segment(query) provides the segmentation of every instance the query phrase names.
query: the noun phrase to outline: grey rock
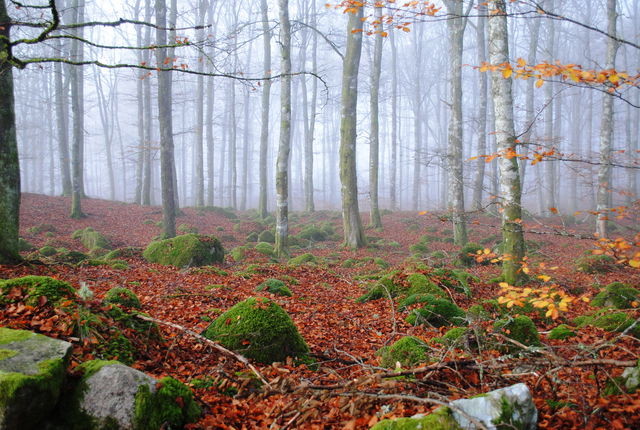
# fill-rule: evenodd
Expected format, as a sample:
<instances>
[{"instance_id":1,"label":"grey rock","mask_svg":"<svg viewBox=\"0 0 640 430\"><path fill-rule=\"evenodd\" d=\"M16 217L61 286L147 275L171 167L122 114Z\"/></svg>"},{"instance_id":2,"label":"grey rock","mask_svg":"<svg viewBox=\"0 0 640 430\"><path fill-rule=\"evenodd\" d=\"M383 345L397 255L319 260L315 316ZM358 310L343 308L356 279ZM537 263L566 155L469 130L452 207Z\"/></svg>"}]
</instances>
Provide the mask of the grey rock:
<instances>
[{"instance_id":1,"label":"grey rock","mask_svg":"<svg viewBox=\"0 0 640 430\"><path fill-rule=\"evenodd\" d=\"M134 429L135 397L141 385L147 385L151 393L155 393L156 380L149 376L137 370L124 365L115 363L104 366L84 380L84 386L79 388L83 390L83 396L80 401L81 411L97 422L95 428L99 428L115 421L122 430Z\"/></svg>"},{"instance_id":2,"label":"grey rock","mask_svg":"<svg viewBox=\"0 0 640 430\"><path fill-rule=\"evenodd\" d=\"M500 423L521 430L535 430L537 426L537 418L538 414L528 387L521 383L512 386L492 391L475 398L455 400L451 403L453 416L463 430L470 430L478 428L464 415L470 416L481 422L490 430L495 430Z\"/></svg>"},{"instance_id":3,"label":"grey rock","mask_svg":"<svg viewBox=\"0 0 640 430\"><path fill-rule=\"evenodd\" d=\"M630 367L625 369L622 374L627 392L635 392L640 386L640 365L635 367Z\"/></svg>"},{"instance_id":4,"label":"grey rock","mask_svg":"<svg viewBox=\"0 0 640 430\"><path fill-rule=\"evenodd\" d=\"M37 428L44 419L52 412L59 398L69 355L72 347L70 343L33 333L28 331L0 328L0 430L26 429Z\"/></svg>"}]
</instances>

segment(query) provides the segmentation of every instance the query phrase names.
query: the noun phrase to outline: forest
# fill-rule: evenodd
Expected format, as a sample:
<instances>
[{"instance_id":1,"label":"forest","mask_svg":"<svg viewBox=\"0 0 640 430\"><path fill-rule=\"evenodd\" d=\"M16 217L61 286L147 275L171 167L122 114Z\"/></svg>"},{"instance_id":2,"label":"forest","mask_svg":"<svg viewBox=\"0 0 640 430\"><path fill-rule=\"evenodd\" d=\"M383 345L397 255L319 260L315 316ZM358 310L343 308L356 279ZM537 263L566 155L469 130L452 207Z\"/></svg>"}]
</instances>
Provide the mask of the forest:
<instances>
[{"instance_id":1,"label":"forest","mask_svg":"<svg viewBox=\"0 0 640 430\"><path fill-rule=\"evenodd\" d=\"M276 0L27 0L1 0L0 5L0 429L346 429L640 429L640 0Z\"/></svg>"}]
</instances>

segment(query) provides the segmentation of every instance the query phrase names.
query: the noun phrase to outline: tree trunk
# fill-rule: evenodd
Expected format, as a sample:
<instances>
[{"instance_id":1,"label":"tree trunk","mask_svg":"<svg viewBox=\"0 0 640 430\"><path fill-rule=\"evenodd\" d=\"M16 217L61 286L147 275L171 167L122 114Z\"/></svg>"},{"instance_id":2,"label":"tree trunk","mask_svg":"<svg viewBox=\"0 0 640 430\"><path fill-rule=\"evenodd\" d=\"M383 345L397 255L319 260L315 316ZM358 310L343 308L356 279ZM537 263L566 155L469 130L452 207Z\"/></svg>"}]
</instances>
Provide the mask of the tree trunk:
<instances>
[{"instance_id":1,"label":"tree trunk","mask_svg":"<svg viewBox=\"0 0 640 430\"><path fill-rule=\"evenodd\" d=\"M477 156L485 155L487 152L487 108L488 104L487 97L488 85L486 73L479 73L479 98L478 105ZM478 7L478 16L476 27L476 36L478 65L486 62L486 27L485 25L486 5L481 3ZM482 210L482 202L486 162L484 158L478 158L476 163L477 169L474 185L473 202L473 208L476 210Z\"/></svg>"},{"instance_id":2,"label":"tree trunk","mask_svg":"<svg viewBox=\"0 0 640 430\"><path fill-rule=\"evenodd\" d=\"M502 275L505 282L512 284L518 283L523 279L522 266L524 255L524 238L522 225L521 190L519 175L518 163L515 157L506 156L516 150L513 112L512 81L508 79L504 79L500 71L493 71L491 75L492 81L492 93L495 123L495 132L499 157L498 166L500 174L500 193L502 209L503 261ZM491 64L497 65L509 62L508 33L505 0L490 0L488 24L489 32L489 56Z\"/></svg>"},{"instance_id":3,"label":"tree trunk","mask_svg":"<svg viewBox=\"0 0 640 430\"><path fill-rule=\"evenodd\" d=\"M390 177L390 204L392 210L398 210L397 187L397 170L398 148L398 90L397 67L397 48L395 42L394 31L390 32L390 37L392 56L392 76L391 117L391 154Z\"/></svg>"},{"instance_id":4,"label":"tree trunk","mask_svg":"<svg viewBox=\"0 0 640 430\"><path fill-rule=\"evenodd\" d=\"M68 109L68 87L64 86L63 74L63 68L61 63L54 63L55 83L55 102L59 154L62 192L62 196L71 196L71 191L72 187L71 183L70 162L69 146L68 125L69 116ZM63 58L65 56L66 46L60 38L54 43ZM64 2L60 1L56 4L60 11L64 7Z\"/></svg>"},{"instance_id":5,"label":"tree trunk","mask_svg":"<svg viewBox=\"0 0 640 430\"><path fill-rule=\"evenodd\" d=\"M449 210L452 218L454 234L454 243L461 247L467 243L467 233L464 200L463 153L462 142L463 138L462 85L462 61L464 32L466 25L466 17L463 17L463 2L459 0L447 0L445 3L449 13L454 18L447 21L450 45L450 56L449 60L450 72L451 112L449 119L448 138L449 188L450 197L448 202Z\"/></svg>"},{"instance_id":6,"label":"tree trunk","mask_svg":"<svg viewBox=\"0 0 640 430\"><path fill-rule=\"evenodd\" d=\"M553 130L554 120L554 104L555 104L553 92L554 88L553 82L545 84L545 97L546 101L544 118L545 124L545 143L548 150L555 149L555 142ZM555 209L557 205L555 197L556 178L555 177L555 162L551 160L546 160L544 164L545 174L545 213L549 214L553 214L551 207ZM547 20L547 36L546 53L549 58L554 58L555 25L553 20Z\"/></svg>"},{"instance_id":7,"label":"tree trunk","mask_svg":"<svg viewBox=\"0 0 640 430\"><path fill-rule=\"evenodd\" d=\"M288 169L291 140L291 53L291 37L289 17L289 0L279 0L281 36L281 75L281 112L280 135L276 168L276 231L275 252L278 257L285 256L288 252L288 202L289 174Z\"/></svg>"},{"instance_id":8,"label":"tree trunk","mask_svg":"<svg viewBox=\"0 0 640 430\"><path fill-rule=\"evenodd\" d=\"M606 238L608 235L607 227L609 195L612 189L611 157L613 129L613 97L607 94L603 94L603 104L601 120L600 143L600 164L598 174L597 205L596 209L598 213L596 224L596 233L601 238ZM607 16L608 20L607 33L611 35L616 35L616 20L617 22L616 0L607 0ZM606 62L604 66L605 69L611 69L615 68L615 61L618 47L618 43L613 38L608 38L607 43Z\"/></svg>"},{"instance_id":9,"label":"tree trunk","mask_svg":"<svg viewBox=\"0 0 640 430\"><path fill-rule=\"evenodd\" d=\"M170 72L161 70L158 74L158 111L160 134L162 203L163 221L163 238L173 238L176 234L175 226L176 210L175 200L174 159L174 146L172 124L172 84ZM155 4L156 22L156 43L160 46L167 45L167 34L166 30L167 22L166 16L167 10L165 0L156 0ZM165 48L156 48L156 60L159 67L172 63Z\"/></svg>"},{"instance_id":10,"label":"tree trunk","mask_svg":"<svg viewBox=\"0 0 640 430\"><path fill-rule=\"evenodd\" d=\"M81 200L84 196L83 172L84 156L84 89L83 70L79 67L70 67L71 103L71 108L73 115L73 136L71 152L72 198L70 216L72 218L80 218L85 216L82 211L81 206ZM84 0L73 0L73 22L78 23L82 22L84 18ZM83 57L83 46L79 40L73 39L71 43L71 59L74 61L82 61ZM83 38L83 31L80 27L71 31L75 37Z\"/></svg>"},{"instance_id":11,"label":"tree trunk","mask_svg":"<svg viewBox=\"0 0 640 430\"><path fill-rule=\"evenodd\" d=\"M263 82L263 87L261 103L261 127L260 142L259 181L260 187L259 192L258 213L261 218L266 218L268 214L267 196L268 192L267 165L269 134L269 117L270 101L271 79L266 79ZM266 0L261 0L262 27L263 33L263 73L266 78L270 78L271 72L271 35L269 27L268 7Z\"/></svg>"},{"instance_id":12,"label":"tree trunk","mask_svg":"<svg viewBox=\"0 0 640 430\"><path fill-rule=\"evenodd\" d=\"M342 91L341 101L342 107L340 136L341 135L339 156L340 160L340 172L344 237L344 245L351 248L359 248L366 245L366 241L359 212L356 161L357 98L358 74L362 45L362 27L363 7L358 7L356 12L349 13L347 29L347 46L343 64Z\"/></svg>"},{"instance_id":13,"label":"tree trunk","mask_svg":"<svg viewBox=\"0 0 640 430\"><path fill-rule=\"evenodd\" d=\"M143 81L144 115L144 120L145 134L142 149L144 156L144 160L142 192L141 201L142 205L152 205L152 196L151 192L153 171L151 142L152 138L152 115L153 109L152 104L150 75L147 75ZM152 14L151 0L145 0L145 21L150 22ZM151 27L147 27L145 30L144 42L145 46L151 45ZM147 64L151 64L151 56L150 51L145 50L143 54L143 59Z\"/></svg>"},{"instance_id":14,"label":"tree trunk","mask_svg":"<svg viewBox=\"0 0 640 430\"><path fill-rule=\"evenodd\" d=\"M0 28L0 79L0 264L11 264L19 262L20 258L18 250L19 225L20 189L20 172L15 121L15 102L14 98L12 66L9 60L10 47L6 45L10 38L10 25L5 25ZM4 1L0 1L0 22L7 23L11 21L7 13Z\"/></svg>"},{"instance_id":15,"label":"tree trunk","mask_svg":"<svg viewBox=\"0 0 640 430\"><path fill-rule=\"evenodd\" d=\"M375 7L375 20L380 21L380 27L376 30L371 79L370 100L371 113L369 172L370 192L370 227L378 229L382 228L382 223L379 208L378 194L379 184L379 93L381 69L382 57L382 33L383 29L382 22L382 7Z\"/></svg>"},{"instance_id":16,"label":"tree trunk","mask_svg":"<svg viewBox=\"0 0 640 430\"><path fill-rule=\"evenodd\" d=\"M195 201L195 205L199 207L204 205L204 147L204 77L200 74L197 78L196 103L195 148L195 182L194 187ZM196 40L203 40L204 36L204 26L208 3L208 0L200 0L198 11L198 24L199 28L196 32ZM196 69L200 72L204 72L204 55L199 55Z\"/></svg>"}]
</instances>

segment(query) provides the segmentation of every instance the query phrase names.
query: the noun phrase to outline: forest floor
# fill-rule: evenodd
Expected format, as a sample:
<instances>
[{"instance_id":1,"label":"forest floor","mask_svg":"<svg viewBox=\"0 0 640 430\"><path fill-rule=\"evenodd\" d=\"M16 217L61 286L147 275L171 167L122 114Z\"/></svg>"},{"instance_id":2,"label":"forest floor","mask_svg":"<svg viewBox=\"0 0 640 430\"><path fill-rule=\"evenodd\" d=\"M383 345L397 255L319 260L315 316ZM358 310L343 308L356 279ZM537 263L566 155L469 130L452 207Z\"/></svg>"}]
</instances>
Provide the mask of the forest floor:
<instances>
[{"instance_id":1,"label":"forest floor","mask_svg":"<svg viewBox=\"0 0 640 430\"><path fill-rule=\"evenodd\" d=\"M529 241L539 249L528 256L532 276L551 277L545 282L533 282L532 289L549 286L574 299L554 320L535 309L527 313L536 323L544 347L507 355L496 347L449 347L429 341L444 334L448 327L413 326L404 321L412 308L402 311L388 298L359 303L354 300L366 292L375 276L397 269L429 275L432 265L454 266L459 249L451 243L451 224L435 213L397 212L383 215L384 231L366 230L371 242L377 240L377 246L355 251L343 249L339 240L316 242L291 254L313 253L321 263L293 266L250 250L242 261L236 262L228 255L221 266L184 269L147 263L139 254L127 259L127 270L84 264L72 265L41 258L15 266L0 266L0 279L41 274L67 281L77 288L84 282L99 300L111 287L126 286L140 297L143 311L158 320L174 323L200 334L218 315L245 298L260 294L272 298L289 313L316 359L314 366L289 362L255 366L268 387L241 362L221 353L179 329L161 325L164 342L147 343L132 366L158 377L170 375L191 386L204 411L200 421L188 428L256 429L260 428L365 429L383 419L429 412L441 401L467 397L520 382L528 384L539 412L539 428L548 429L640 429L640 394L605 395L607 383L640 357L638 338L589 326L576 329L577 335L564 340L549 340L548 332L562 322L571 325L574 317L594 311L586 299L595 297L601 286L617 281L640 287L640 270L620 264L603 273L590 274L576 271L575 261L594 247L595 240L552 234L559 231L591 237L592 222L565 226L561 217L525 221ZM65 198L25 194L22 201L21 236L38 248L47 245L87 252L72 236L73 231L90 226L105 235L115 247L145 247L159 234L160 208L89 199L82 201L87 217L76 221L68 218L70 201ZM227 251L244 244L247 234L260 225L242 213L238 221L218 213L186 208L176 223L198 228L199 234L217 234ZM72 336L34 308L4 307L0 309L0 325L33 330L74 342L73 366L92 357L90 343ZM415 369L382 369L376 351L406 335L416 336L428 343L430 360ZM500 285L489 281L500 274L499 264L475 265L464 269L481 279L470 283L472 297L448 290L455 303L463 309L503 294ZM491 246L498 242L499 221L486 215L470 218L470 240ZM339 213L321 211L311 215L297 214L291 223L293 235L306 225L323 222L333 224L337 235L342 231ZM265 278L285 278L294 296L284 297L253 291ZM435 237L421 257L410 259L410 248L424 235ZM493 320L499 318L495 313L485 321L474 321L474 329L485 329L491 338ZM53 234L31 233L29 228L46 223L56 227ZM633 222L619 229L621 235L633 236ZM640 312L634 308L624 311L637 320Z\"/></svg>"}]
</instances>

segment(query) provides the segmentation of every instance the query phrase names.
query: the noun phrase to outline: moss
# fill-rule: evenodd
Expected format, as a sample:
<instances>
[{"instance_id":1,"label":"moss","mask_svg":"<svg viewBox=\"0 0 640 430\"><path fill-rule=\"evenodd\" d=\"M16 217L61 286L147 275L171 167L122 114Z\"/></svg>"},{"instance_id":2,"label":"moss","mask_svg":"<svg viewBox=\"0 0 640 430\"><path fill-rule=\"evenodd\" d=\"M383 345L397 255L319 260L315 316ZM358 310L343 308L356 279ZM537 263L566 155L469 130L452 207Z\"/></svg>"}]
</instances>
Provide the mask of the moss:
<instances>
[{"instance_id":1,"label":"moss","mask_svg":"<svg viewBox=\"0 0 640 430\"><path fill-rule=\"evenodd\" d=\"M89 258L86 254L76 251L65 251L59 253L56 257L56 261L62 263L73 264L77 264Z\"/></svg>"},{"instance_id":2,"label":"moss","mask_svg":"<svg viewBox=\"0 0 640 430\"><path fill-rule=\"evenodd\" d=\"M204 332L205 337L219 342L224 346L262 363L271 363L275 361L282 361L288 356L296 356L305 355L309 350L304 340L300 335L295 325L287 313L274 302L265 298L250 298L237 304L215 320Z\"/></svg>"},{"instance_id":3,"label":"moss","mask_svg":"<svg viewBox=\"0 0 640 430\"><path fill-rule=\"evenodd\" d=\"M406 280L409 288L408 289L407 294L411 295L414 294L431 294L435 296L445 298L449 298L446 292L434 283L423 274L416 273L408 276Z\"/></svg>"},{"instance_id":4,"label":"moss","mask_svg":"<svg viewBox=\"0 0 640 430\"><path fill-rule=\"evenodd\" d=\"M415 304L428 302L429 298L429 294L413 294L408 296L401 301L400 301L398 309L402 311L411 306Z\"/></svg>"},{"instance_id":5,"label":"moss","mask_svg":"<svg viewBox=\"0 0 640 430\"><path fill-rule=\"evenodd\" d=\"M288 296L288 297L292 296L292 292L290 290L283 281L276 279L267 279L256 287L256 291L262 291L266 289L269 293L284 296Z\"/></svg>"},{"instance_id":6,"label":"moss","mask_svg":"<svg viewBox=\"0 0 640 430\"><path fill-rule=\"evenodd\" d=\"M4 327L0 327L0 345L21 341L28 339L33 336L32 332L24 330L17 330L9 329Z\"/></svg>"},{"instance_id":7,"label":"moss","mask_svg":"<svg viewBox=\"0 0 640 430\"><path fill-rule=\"evenodd\" d=\"M427 245L423 243L417 243L415 244L410 246L409 249L410 252L415 255L422 255L426 254L430 251Z\"/></svg>"},{"instance_id":8,"label":"moss","mask_svg":"<svg viewBox=\"0 0 640 430\"><path fill-rule=\"evenodd\" d=\"M619 309L628 309L633 307L634 302L640 301L640 291L635 288L630 287L629 285L618 282L614 282L606 286L591 302L592 305L597 307L610 306Z\"/></svg>"},{"instance_id":9,"label":"moss","mask_svg":"<svg viewBox=\"0 0 640 430\"><path fill-rule=\"evenodd\" d=\"M159 381L157 391L152 394L146 384L141 385L136 396L134 420L135 430L164 428L167 424L171 428L180 428L189 423L195 422L201 414L200 408L194 399L193 394L189 388L180 382L170 377L165 377Z\"/></svg>"},{"instance_id":10,"label":"moss","mask_svg":"<svg viewBox=\"0 0 640 430\"><path fill-rule=\"evenodd\" d=\"M44 256L52 256L58 253L58 252L54 247L49 245L45 245L39 249L39 253Z\"/></svg>"},{"instance_id":11,"label":"moss","mask_svg":"<svg viewBox=\"0 0 640 430\"><path fill-rule=\"evenodd\" d=\"M111 289L105 294L104 301L106 303L115 304L137 309L141 309L141 303L137 295L130 290L126 288L122 287L116 287Z\"/></svg>"},{"instance_id":12,"label":"moss","mask_svg":"<svg viewBox=\"0 0 640 430\"><path fill-rule=\"evenodd\" d=\"M23 294L28 296L26 303L33 306L38 304L41 297L46 297L47 302L54 304L62 300L75 299L75 290L68 283L50 277L29 275L29 276L0 281L0 290L4 296L0 298L0 303L10 301L7 297L9 293L16 288L21 289Z\"/></svg>"},{"instance_id":13,"label":"moss","mask_svg":"<svg viewBox=\"0 0 640 430\"><path fill-rule=\"evenodd\" d=\"M612 331L621 332L627 329L636 321L625 313L620 312L618 313L609 313L599 316L592 322L592 326L600 328L607 331ZM638 326L636 326L636 330L634 330L634 333L638 333Z\"/></svg>"},{"instance_id":14,"label":"moss","mask_svg":"<svg viewBox=\"0 0 640 430\"><path fill-rule=\"evenodd\" d=\"M258 242L259 238L258 240L259 236L258 233L254 231L254 232L249 233L246 237L245 241L248 243L254 243Z\"/></svg>"},{"instance_id":15,"label":"moss","mask_svg":"<svg viewBox=\"0 0 640 430\"><path fill-rule=\"evenodd\" d=\"M132 247L123 247L125 248L120 248L113 250L102 256L102 259L108 261L120 259L125 258L131 258L136 257L140 255L140 248Z\"/></svg>"},{"instance_id":16,"label":"moss","mask_svg":"<svg viewBox=\"0 0 640 430\"><path fill-rule=\"evenodd\" d=\"M306 225L297 235L298 238L303 239L315 241L325 241L329 239L330 234L326 233L328 232L314 225Z\"/></svg>"},{"instance_id":17,"label":"moss","mask_svg":"<svg viewBox=\"0 0 640 430\"><path fill-rule=\"evenodd\" d=\"M411 418L403 418L392 420L383 420L370 429L372 430L463 430L453 417L449 408L443 407L436 410L432 413L423 417Z\"/></svg>"},{"instance_id":18,"label":"moss","mask_svg":"<svg viewBox=\"0 0 640 430\"><path fill-rule=\"evenodd\" d=\"M440 327L450 325L457 325L465 323L466 313L456 305L449 301L444 299L438 298L432 295L427 295L425 302L426 304L422 308L416 309L408 316L406 320L409 324L414 325L423 324L427 323L435 327Z\"/></svg>"},{"instance_id":19,"label":"moss","mask_svg":"<svg viewBox=\"0 0 640 430\"><path fill-rule=\"evenodd\" d=\"M197 227L188 225L183 223L184 224L180 224L177 228L177 231L183 234L188 234L193 233L191 234L196 234L198 233L198 229Z\"/></svg>"},{"instance_id":20,"label":"moss","mask_svg":"<svg viewBox=\"0 0 640 430\"><path fill-rule=\"evenodd\" d=\"M246 249L244 246L239 246L234 248L233 248L230 253L231 257L234 261L238 262L242 261L245 257L245 253Z\"/></svg>"},{"instance_id":21,"label":"moss","mask_svg":"<svg viewBox=\"0 0 640 430\"><path fill-rule=\"evenodd\" d=\"M470 282L478 282L481 280L476 276L471 274L463 270L443 268L434 269L429 275L431 279L442 286L464 294L468 297L472 297L472 292L470 286Z\"/></svg>"},{"instance_id":22,"label":"moss","mask_svg":"<svg viewBox=\"0 0 640 430\"><path fill-rule=\"evenodd\" d=\"M106 250L111 249L111 245L106 237L89 226L84 229L80 229L73 232L72 237L73 239L80 240L84 247L93 252L102 249Z\"/></svg>"},{"instance_id":23,"label":"moss","mask_svg":"<svg viewBox=\"0 0 640 430\"><path fill-rule=\"evenodd\" d=\"M268 256L273 256L274 254L274 250L272 245L266 242L260 242L255 245L254 249L258 252L264 254Z\"/></svg>"},{"instance_id":24,"label":"moss","mask_svg":"<svg viewBox=\"0 0 640 430\"><path fill-rule=\"evenodd\" d=\"M467 316L470 321L481 321L489 319L491 316L489 312L480 304L470 306L467 311Z\"/></svg>"},{"instance_id":25,"label":"moss","mask_svg":"<svg viewBox=\"0 0 640 430\"><path fill-rule=\"evenodd\" d=\"M358 262L358 260L356 259L350 258L348 259L343 261L343 262L341 265L341 267L346 268L351 268L355 266Z\"/></svg>"},{"instance_id":26,"label":"moss","mask_svg":"<svg viewBox=\"0 0 640 430\"><path fill-rule=\"evenodd\" d=\"M577 270L582 272L591 274L600 273L604 273L609 272L615 269L615 260L613 257L606 255L589 255L579 258L576 262L576 266Z\"/></svg>"},{"instance_id":27,"label":"moss","mask_svg":"<svg viewBox=\"0 0 640 430\"><path fill-rule=\"evenodd\" d=\"M373 262L381 268L384 269L388 268L391 265L383 259L378 257L376 258L374 258Z\"/></svg>"},{"instance_id":28,"label":"moss","mask_svg":"<svg viewBox=\"0 0 640 430\"><path fill-rule=\"evenodd\" d=\"M125 364L129 365L133 363L136 355L136 350L129 339L120 333L110 338L106 343L98 345L97 351L101 358L112 360L117 360Z\"/></svg>"},{"instance_id":29,"label":"moss","mask_svg":"<svg viewBox=\"0 0 640 430\"><path fill-rule=\"evenodd\" d=\"M513 318L508 318L497 321L494 325L494 329L505 336L518 342L526 346L541 346L538 330L533 322L528 316L521 315ZM505 349L512 352L520 350L520 348L512 344L505 345Z\"/></svg>"},{"instance_id":30,"label":"moss","mask_svg":"<svg viewBox=\"0 0 640 430\"><path fill-rule=\"evenodd\" d=\"M222 263L224 259L224 250L221 243L215 236L208 235L185 234L171 239L162 240L150 243L143 253L143 256L148 262L179 267L185 267L202 266L217 263Z\"/></svg>"},{"instance_id":31,"label":"moss","mask_svg":"<svg viewBox=\"0 0 640 430\"><path fill-rule=\"evenodd\" d=\"M18 238L18 250L21 252L31 251L31 250L35 249L35 246L29 242L22 238Z\"/></svg>"},{"instance_id":32,"label":"moss","mask_svg":"<svg viewBox=\"0 0 640 430\"><path fill-rule=\"evenodd\" d=\"M442 251L435 251L430 254L431 259L432 258L437 259L444 259L447 257L445 253Z\"/></svg>"},{"instance_id":33,"label":"moss","mask_svg":"<svg viewBox=\"0 0 640 430\"><path fill-rule=\"evenodd\" d=\"M0 361L10 358L18 354L17 353L17 352L13 350L5 349L0 348Z\"/></svg>"},{"instance_id":34,"label":"moss","mask_svg":"<svg viewBox=\"0 0 640 430\"><path fill-rule=\"evenodd\" d=\"M44 223L33 226L27 229L28 232L32 234L36 234L36 235L43 232L55 232L58 230L53 225L45 223Z\"/></svg>"},{"instance_id":35,"label":"moss","mask_svg":"<svg viewBox=\"0 0 640 430\"><path fill-rule=\"evenodd\" d=\"M478 251L482 251L483 247L479 244L470 242L461 248L458 255L458 258L461 263L466 266L471 266L476 264L475 256Z\"/></svg>"},{"instance_id":36,"label":"moss","mask_svg":"<svg viewBox=\"0 0 640 430\"><path fill-rule=\"evenodd\" d=\"M576 334L567 324L561 324L556 327L552 329L549 333L547 337L554 340L563 340L572 337L576 336Z\"/></svg>"},{"instance_id":37,"label":"moss","mask_svg":"<svg viewBox=\"0 0 640 430\"><path fill-rule=\"evenodd\" d=\"M152 338L160 339L161 337L158 327L154 322L143 320L137 316L148 316L147 314L131 310L130 311L126 311L119 307L112 304L106 312L106 315L118 323L127 328L129 328L141 334L144 334Z\"/></svg>"},{"instance_id":38,"label":"moss","mask_svg":"<svg viewBox=\"0 0 640 430\"><path fill-rule=\"evenodd\" d=\"M467 328L463 327L456 327L449 330L441 337L433 338L431 342L442 344L448 346L456 345L461 338L463 337L467 330Z\"/></svg>"},{"instance_id":39,"label":"moss","mask_svg":"<svg viewBox=\"0 0 640 430\"><path fill-rule=\"evenodd\" d=\"M398 286L396 285L395 278L399 272L397 270L388 273L380 278L376 284L369 288L368 292L356 299L356 303L362 303L383 298L394 297L398 294Z\"/></svg>"},{"instance_id":40,"label":"moss","mask_svg":"<svg viewBox=\"0 0 640 430\"><path fill-rule=\"evenodd\" d=\"M427 353L427 345L421 340L415 337L408 336L400 339L393 344L389 346L381 348L376 354L381 357L381 366L389 368L395 368L398 362L402 367L412 367L420 363L425 363L429 360Z\"/></svg>"},{"instance_id":41,"label":"moss","mask_svg":"<svg viewBox=\"0 0 640 430\"><path fill-rule=\"evenodd\" d=\"M288 261L288 265L295 266L299 266L305 264L318 264L318 259L312 254L310 253L306 253L292 258Z\"/></svg>"},{"instance_id":42,"label":"moss","mask_svg":"<svg viewBox=\"0 0 640 430\"><path fill-rule=\"evenodd\" d=\"M275 243L275 237L274 233L270 230L263 230L258 236L258 241L260 242L264 242L271 243L271 244Z\"/></svg>"}]
</instances>

